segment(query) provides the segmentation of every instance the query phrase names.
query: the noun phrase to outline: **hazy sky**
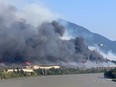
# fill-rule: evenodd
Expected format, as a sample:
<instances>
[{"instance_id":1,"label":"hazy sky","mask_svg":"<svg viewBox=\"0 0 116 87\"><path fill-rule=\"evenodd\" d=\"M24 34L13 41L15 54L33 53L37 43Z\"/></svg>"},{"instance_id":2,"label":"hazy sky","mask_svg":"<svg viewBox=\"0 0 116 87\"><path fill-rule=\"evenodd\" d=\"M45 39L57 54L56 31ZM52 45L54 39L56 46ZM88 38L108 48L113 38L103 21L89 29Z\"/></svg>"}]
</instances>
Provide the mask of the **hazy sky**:
<instances>
[{"instance_id":1,"label":"hazy sky","mask_svg":"<svg viewBox=\"0 0 116 87\"><path fill-rule=\"evenodd\" d=\"M112 40L116 40L116 34L115 36L116 30L116 0L6 0L6 1L14 4L19 8L21 8L26 5L34 3L39 4L37 3L41 4L40 3L48 8L55 13L56 13L60 14L63 18L67 20L82 26L88 29L93 32L98 33Z\"/></svg>"}]
</instances>

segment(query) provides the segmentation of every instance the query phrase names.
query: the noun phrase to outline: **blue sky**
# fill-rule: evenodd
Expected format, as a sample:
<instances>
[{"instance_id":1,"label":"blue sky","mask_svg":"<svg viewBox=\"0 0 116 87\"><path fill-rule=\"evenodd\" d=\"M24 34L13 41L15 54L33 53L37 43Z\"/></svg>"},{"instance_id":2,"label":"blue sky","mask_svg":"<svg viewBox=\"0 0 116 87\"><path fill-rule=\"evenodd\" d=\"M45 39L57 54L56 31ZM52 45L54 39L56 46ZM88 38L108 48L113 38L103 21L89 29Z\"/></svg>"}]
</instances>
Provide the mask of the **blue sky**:
<instances>
[{"instance_id":1,"label":"blue sky","mask_svg":"<svg viewBox=\"0 0 116 87\"><path fill-rule=\"evenodd\" d=\"M31 4L32 3L36 3L36 4L40 3L47 7L48 8L52 11L59 14L63 16L63 18L67 20L82 26L88 29L93 32L98 33L112 40L116 40L116 34L115 36L116 30L116 0L15 0L11 0L15 2L14 3L14 4L20 8L21 8L25 5ZM16 1L18 2L17 4ZM10 2L12 3L13 3L13 2Z\"/></svg>"}]
</instances>

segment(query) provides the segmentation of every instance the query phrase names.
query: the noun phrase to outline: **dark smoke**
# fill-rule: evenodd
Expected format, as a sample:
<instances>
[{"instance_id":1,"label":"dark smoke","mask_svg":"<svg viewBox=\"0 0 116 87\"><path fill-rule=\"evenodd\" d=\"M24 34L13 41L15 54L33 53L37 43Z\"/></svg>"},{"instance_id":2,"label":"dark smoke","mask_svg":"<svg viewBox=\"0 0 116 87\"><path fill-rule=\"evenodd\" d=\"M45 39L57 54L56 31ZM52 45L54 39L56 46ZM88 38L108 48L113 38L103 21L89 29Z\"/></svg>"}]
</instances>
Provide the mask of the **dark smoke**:
<instances>
[{"instance_id":1,"label":"dark smoke","mask_svg":"<svg viewBox=\"0 0 116 87\"><path fill-rule=\"evenodd\" d=\"M101 61L105 61L104 58L95 51L90 51L86 45L84 44L84 40L81 38L76 38L76 40L63 40L59 37L62 37L65 31L64 27L57 22L56 21L50 22L45 22L36 28L30 24L27 23L25 19L23 19L19 20L15 15L17 11L15 7L11 6L4 7L4 5L1 10L0 8L0 62L11 63L22 63L26 61L29 61L33 63L46 64L59 64L71 62L75 62L77 63L81 62L83 63L87 61L87 60L101 62Z\"/></svg>"}]
</instances>

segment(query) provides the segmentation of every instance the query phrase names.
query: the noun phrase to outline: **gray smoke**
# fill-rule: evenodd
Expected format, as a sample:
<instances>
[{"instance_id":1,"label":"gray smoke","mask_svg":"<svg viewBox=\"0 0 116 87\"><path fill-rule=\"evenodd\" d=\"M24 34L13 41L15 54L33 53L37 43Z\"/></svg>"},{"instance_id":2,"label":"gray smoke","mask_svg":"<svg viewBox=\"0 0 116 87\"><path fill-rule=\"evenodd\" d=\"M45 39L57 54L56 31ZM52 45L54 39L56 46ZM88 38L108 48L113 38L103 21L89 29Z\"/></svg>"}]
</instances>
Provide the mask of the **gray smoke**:
<instances>
[{"instance_id":1,"label":"gray smoke","mask_svg":"<svg viewBox=\"0 0 116 87\"><path fill-rule=\"evenodd\" d=\"M50 22L44 22L39 26L36 28L30 24L26 22L26 20L25 19L21 19L19 20L15 14L16 14L17 10L15 7L11 6L1 6L0 11L0 60L1 62L12 63L22 63L26 61L29 61L33 63L46 64L69 64L69 62L82 63L84 63L88 61L88 60L91 61L102 62L106 61L100 54L95 51L90 51L86 45L84 44L84 40L81 38L79 37L75 39L77 40L71 39L73 40L62 40L61 38L63 35L65 31L64 27L56 21Z\"/></svg>"}]
</instances>

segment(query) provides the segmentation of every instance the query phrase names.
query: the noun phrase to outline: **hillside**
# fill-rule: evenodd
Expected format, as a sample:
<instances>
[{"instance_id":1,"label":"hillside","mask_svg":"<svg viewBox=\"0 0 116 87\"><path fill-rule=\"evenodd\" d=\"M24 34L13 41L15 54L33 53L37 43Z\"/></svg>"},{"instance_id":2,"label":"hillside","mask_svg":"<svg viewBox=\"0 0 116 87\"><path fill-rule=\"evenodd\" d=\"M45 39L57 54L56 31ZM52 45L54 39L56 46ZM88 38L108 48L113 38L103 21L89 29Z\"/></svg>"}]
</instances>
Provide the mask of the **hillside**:
<instances>
[{"instance_id":1,"label":"hillside","mask_svg":"<svg viewBox=\"0 0 116 87\"><path fill-rule=\"evenodd\" d=\"M112 51L115 55L116 53L116 41L112 41L105 37L99 34L95 33L94 33L83 27L70 22L63 20L58 20L63 23L64 23L64 25L66 29L66 30L70 36L71 38L80 37L84 38L85 42L88 46L97 46L103 51L106 53L110 51ZM103 46L101 46L102 43Z\"/></svg>"}]
</instances>

